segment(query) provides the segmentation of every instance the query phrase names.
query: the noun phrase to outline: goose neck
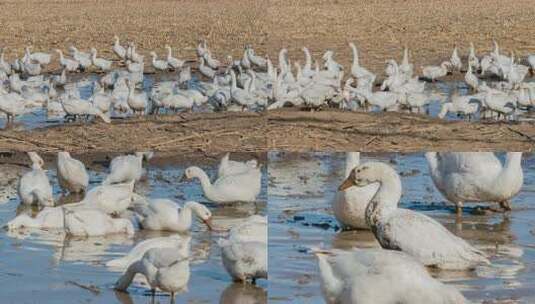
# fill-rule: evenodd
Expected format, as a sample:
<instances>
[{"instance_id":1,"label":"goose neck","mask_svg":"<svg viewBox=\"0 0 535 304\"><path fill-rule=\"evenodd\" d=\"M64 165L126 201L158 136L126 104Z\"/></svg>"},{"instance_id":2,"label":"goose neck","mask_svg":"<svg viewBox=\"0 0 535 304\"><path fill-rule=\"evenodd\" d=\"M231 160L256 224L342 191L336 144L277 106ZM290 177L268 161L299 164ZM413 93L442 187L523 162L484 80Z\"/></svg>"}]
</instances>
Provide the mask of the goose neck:
<instances>
[{"instance_id":1,"label":"goose neck","mask_svg":"<svg viewBox=\"0 0 535 304\"><path fill-rule=\"evenodd\" d=\"M346 160L345 177L347 178L350 174L353 169L360 164L360 153L358 152L347 152L346 155Z\"/></svg>"},{"instance_id":2,"label":"goose neck","mask_svg":"<svg viewBox=\"0 0 535 304\"><path fill-rule=\"evenodd\" d=\"M368 205L366 212L366 221L372 228L385 219L394 211L397 209L397 205L401 197L401 192L402 188L400 179L396 172L392 171L393 172L385 172L378 181L379 187L377 192Z\"/></svg>"}]
</instances>

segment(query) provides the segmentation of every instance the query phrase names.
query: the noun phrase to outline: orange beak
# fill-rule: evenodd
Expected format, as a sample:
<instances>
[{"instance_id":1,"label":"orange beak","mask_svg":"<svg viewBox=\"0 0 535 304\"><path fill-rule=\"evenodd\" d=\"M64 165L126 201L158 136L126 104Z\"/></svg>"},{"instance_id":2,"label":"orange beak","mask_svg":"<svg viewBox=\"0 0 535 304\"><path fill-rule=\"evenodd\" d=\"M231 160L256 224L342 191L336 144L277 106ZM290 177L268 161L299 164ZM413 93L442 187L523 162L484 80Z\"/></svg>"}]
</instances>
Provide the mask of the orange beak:
<instances>
[{"instance_id":1,"label":"orange beak","mask_svg":"<svg viewBox=\"0 0 535 304\"><path fill-rule=\"evenodd\" d=\"M205 223L208 228L208 230L213 230L212 221L212 219L210 218L202 221Z\"/></svg>"},{"instance_id":2,"label":"orange beak","mask_svg":"<svg viewBox=\"0 0 535 304\"><path fill-rule=\"evenodd\" d=\"M350 175L338 188L339 191L343 191L353 186L354 186L353 180Z\"/></svg>"}]
</instances>

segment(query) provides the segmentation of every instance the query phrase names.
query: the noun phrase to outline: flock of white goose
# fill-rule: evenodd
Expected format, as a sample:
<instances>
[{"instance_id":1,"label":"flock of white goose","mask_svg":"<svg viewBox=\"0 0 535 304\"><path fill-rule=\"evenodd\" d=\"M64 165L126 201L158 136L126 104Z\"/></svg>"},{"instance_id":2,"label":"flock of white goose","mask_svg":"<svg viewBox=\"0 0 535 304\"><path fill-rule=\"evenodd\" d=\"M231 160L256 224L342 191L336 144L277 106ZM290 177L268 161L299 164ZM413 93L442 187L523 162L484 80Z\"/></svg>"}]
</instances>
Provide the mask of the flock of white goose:
<instances>
[{"instance_id":1,"label":"flock of white goose","mask_svg":"<svg viewBox=\"0 0 535 304\"><path fill-rule=\"evenodd\" d=\"M535 106L535 82L525 82L529 70L535 70L535 55L527 56L526 65L518 62L512 52L510 57L502 53L496 41L493 52L478 57L472 44L467 60L463 63L456 47L453 51L450 59L437 66L425 66L421 68L421 76L417 75L406 47L400 65L393 59L386 61L385 78L378 91L374 89L377 76L361 65L357 48L354 43L349 44L353 54L353 63L347 70L335 60L333 51L329 50L324 53L321 64L313 59L309 49L303 48L305 58L303 67L298 61L290 62L286 48L281 50L278 57L278 67L267 57L257 55L251 46L246 46L241 59L235 60L229 55L224 62L216 59L205 40L201 40L197 46L199 76L192 79L192 66L184 60L174 57L170 46L166 45L166 56L160 59L155 52L150 52L150 66L157 71L177 71L176 80L158 82L147 92L137 90L144 87L145 56L139 54L133 42L121 46L119 38L115 36L112 49L123 67L110 60L98 57L97 49L92 48L87 54L73 46L69 48L70 58L65 57L61 50L56 50L62 70L60 75L42 75L43 67L51 63L52 55L42 52L31 53L31 47L26 47L24 57L9 64L4 57L4 49L0 51L0 112L5 113L9 124L16 117L38 107L45 107L49 113L64 116L68 119L97 116L109 123L111 113L156 114L163 109L169 111L188 111L208 104L213 108L239 111L246 110L275 109L290 105L311 108L330 106L351 110L422 111L431 101L439 100L443 103L438 117L444 118L450 112L470 119L479 112L481 118L511 119ZM469 95L460 95L455 91L450 98L425 91L426 83L420 79L435 81L453 72L459 72L466 68L465 83L473 92ZM92 95L85 99L81 97L76 83L69 83L67 75L71 72L93 69L106 73L92 84ZM493 77L500 81L484 82L484 78Z\"/></svg>"},{"instance_id":2,"label":"flock of white goose","mask_svg":"<svg viewBox=\"0 0 535 304\"><path fill-rule=\"evenodd\" d=\"M431 276L426 267L448 270L472 270L480 265L491 264L486 254L453 234L437 221L421 213L398 207L402 192L402 184L398 173L389 164L378 162L360 163L359 153L348 153L346 157L346 176L332 205L335 216L345 229L370 229L383 249L357 249L348 251L313 248L312 252L318 257L323 294L327 303L372 303L376 304L397 303L425 304L432 303L453 304L468 303L462 294L453 287L445 285ZM455 204L458 215L462 214L463 204L473 202L498 202L503 210L511 210L510 201L522 189L523 175L521 164L522 152L509 152L503 165L493 153L466 153L448 152L444 153L428 152L426 157L433 182L446 199Z\"/></svg>"},{"instance_id":3,"label":"flock of white goose","mask_svg":"<svg viewBox=\"0 0 535 304\"><path fill-rule=\"evenodd\" d=\"M180 205L169 199L157 199L147 198L134 192L134 185L144 174L143 161L152 157L152 153L138 153L116 157L112 160L109 173L100 185L89 189L89 176L83 163L71 157L68 152L59 152L57 158L57 175L59 184L64 192L84 194L80 202L55 206L52 188L45 169L43 160L35 151L27 154L32 162L32 169L21 177L18 189L21 204L38 206L42 208L35 216L20 214L6 224L5 228L11 231L26 229L39 229L47 232L86 237L123 234L127 237L133 237L137 229L175 232L171 236L152 238L139 242L126 256L106 262L106 266L124 272L115 285L116 290L126 291L136 275L141 274L153 291L158 290L171 293L173 299L175 293L186 290L189 279L190 239L189 233L194 218L198 218L211 230L225 232L212 222L212 213L205 205L190 200ZM265 216L253 215L231 228L227 238L222 238L217 242L221 250L222 264L234 281L255 283L258 278L267 278L267 220ZM212 183L206 173L198 167L188 167L183 175L185 179L199 179L206 198L217 204L241 202L254 202L261 191L261 169L255 160L244 162L230 160L227 153L220 162L217 179Z\"/></svg>"}]
</instances>

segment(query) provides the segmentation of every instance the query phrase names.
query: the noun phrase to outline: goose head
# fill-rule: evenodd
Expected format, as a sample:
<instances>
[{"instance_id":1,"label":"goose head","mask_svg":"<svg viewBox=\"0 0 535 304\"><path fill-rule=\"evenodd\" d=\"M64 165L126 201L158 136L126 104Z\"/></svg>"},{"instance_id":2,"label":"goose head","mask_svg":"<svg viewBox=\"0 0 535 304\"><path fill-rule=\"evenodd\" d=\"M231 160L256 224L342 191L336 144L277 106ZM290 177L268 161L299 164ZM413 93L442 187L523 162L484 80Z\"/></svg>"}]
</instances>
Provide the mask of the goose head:
<instances>
[{"instance_id":1,"label":"goose head","mask_svg":"<svg viewBox=\"0 0 535 304\"><path fill-rule=\"evenodd\" d=\"M184 172L184 176L183 174L182 180L190 180L194 178L201 178L201 177L206 175L204 171L201 168L194 166L190 167L188 167Z\"/></svg>"},{"instance_id":2,"label":"goose head","mask_svg":"<svg viewBox=\"0 0 535 304\"><path fill-rule=\"evenodd\" d=\"M209 229L212 230L213 226L212 225L212 214L210 210L205 206L204 205L197 202L191 201L189 201L185 203L185 208L190 208L193 212L202 222L206 224Z\"/></svg>"},{"instance_id":3,"label":"goose head","mask_svg":"<svg viewBox=\"0 0 535 304\"><path fill-rule=\"evenodd\" d=\"M150 53L150 54L153 59L157 58L157 54L153 51L151 52Z\"/></svg>"},{"instance_id":4,"label":"goose head","mask_svg":"<svg viewBox=\"0 0 535 304\"><path fill-rule=\"evenodd\" d=\"M353 169L347 178L339 187L339 191L343 191L353 186L362 187L366 186L373 183L380 183L384 180L385 176L397 176L397 173L388 165L384 163L378 162L369 162L358 166ZM399 179L399 175L397 178Z\"/></svg>"},{"instance_id":5,"label":"goose head","mask_svg":"<svg viewBox=\"0 0 535 304\"><path fill-rule=\"evenodd\" d=\"M35 152L27 152L28 157L29 157L32 162L32 168L35 169L42 169L44 165L44 162L42 158Z\"/></svg>"}]
</instances>

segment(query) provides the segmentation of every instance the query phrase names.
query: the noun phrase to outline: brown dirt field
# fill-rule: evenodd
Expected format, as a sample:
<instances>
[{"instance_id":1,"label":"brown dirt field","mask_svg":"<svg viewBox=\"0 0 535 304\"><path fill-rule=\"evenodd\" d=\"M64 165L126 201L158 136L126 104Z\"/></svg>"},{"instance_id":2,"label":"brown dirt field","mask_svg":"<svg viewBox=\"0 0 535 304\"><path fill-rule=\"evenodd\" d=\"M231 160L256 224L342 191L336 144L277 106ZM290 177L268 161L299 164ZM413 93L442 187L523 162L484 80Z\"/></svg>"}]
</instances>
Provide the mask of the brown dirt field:
<instances>
[{"instance_id":1,"label":"brown dirt field","mask_svg":"<svg viewBox=\"0 0 535 304\"><path fill-rule=\"evenodd\" d=\"M0 46L8 46L7 57L11 59L16 51L21 55L23 46L32 43L35 50L65 49L73 44L84 50L93 46L110 59L112 36L117 33L123 40L135 40L142 54L155 49L162 55L163 44L173 45L178 58L195 59L194 47L199 37L206 38L216 56L222 58L226 55L240 56L244 44L251 43L260 55L266 53L275 59L280 48L288 47L292 60L303 60L301 48L308 45L316 59L327 48L334 50L339 61L347 67L351 59L347 41L354 41L359 48L362 64L382 74L385 59L400 57L403 44L411 47L414 66L438 62L448 57L455 42L461 47L461 54L466 55L468 42L473 41L479 53L490 48L492 39L498 40L504 50L515 50L519 56L535 52L535 6L532 0L490 0L474 1L452 0L404 0L382 1L351 0L243 1L237 0L129 1L65 1L10 0L0 2ZM136 149L149 149L163 151L264 151L268 149L307 150L413 151L422 150L532 150L534 146L535 126L527 123L511 124L451 123L425 117L391 113L387 114L344 113L329 111L314 113L289 111L266 114L192 114L154 119L131 119L110 124L70 125L26 132L0 131L0 150L30 150L53 151L64 149L75 151L130 151Z\"/></svg>"},{"instance_id":2,"label":"brown dirt field","mask_svg":"<svg viewBox=\"0 0 535 304\"><path fill-rule=\"evenodd\" d=\"M65 150L77 153L88 152L118 152L142 150L164 151L176 153L192 153L209 154L230 151L253 152L265 152L271 150L304 151L341 151L356 150L366 152L396 151L409 152L426 150L449 151L508 150L533 151L535 147L535 129L531 123L482 123L448 122L423 116L395 113L383 113L375 114L356 112L343 112L333 110L310 112L289 109L265 114L243 113L185 113L178 116L170 116L153 119L140 118L115 121L109 125L103 123L77 124L35 130L31 132L21 131L10 131L0 132L0 151L36 151L51 152Z\"/></svg>"}]
</instances>

